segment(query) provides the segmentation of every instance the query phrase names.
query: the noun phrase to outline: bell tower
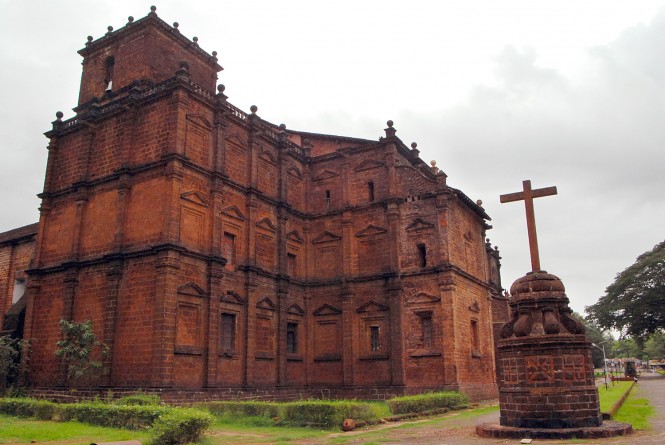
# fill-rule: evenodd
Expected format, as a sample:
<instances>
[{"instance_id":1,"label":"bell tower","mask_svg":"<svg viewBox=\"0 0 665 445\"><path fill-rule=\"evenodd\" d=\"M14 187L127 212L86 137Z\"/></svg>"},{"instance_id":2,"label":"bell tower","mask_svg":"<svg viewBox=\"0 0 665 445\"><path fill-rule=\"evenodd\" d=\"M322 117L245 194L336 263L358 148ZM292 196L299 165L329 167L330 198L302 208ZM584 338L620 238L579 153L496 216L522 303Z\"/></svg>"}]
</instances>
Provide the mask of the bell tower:
<instances>
[{"instance_id":1,"label":"bell tower","mask_svg":"<svg viewBox=\"0 0 665 445\"><path fill-rule=\"evenodd\" d=\"M146 17L136 20L130 16L126 25L115 31L110 25L104 36L96 40L89 36L85 47L78 52L83 58L83 69L79 99L79 107L94 101L102 101L114 96L137 84L153 85L171 78L185 61L191 79L214 95L218 72L223 68L217 64L216 53L208 54L199 47L197 36L190 40L180 33L177 22L170 26L156 15L156 7L152 6L151 11Z\"/></svg>"},{"instance_id":2,"label":"bell tower","mask_svg":"<svg viewBox=\"0 0 665 445\"><path fill-rule=\"evenodd\" d=\"M49 153L34 257L29 276L25 338L35 338L29 372L31 381L39 385L77 385L67 379L66 364L54 356L55 342L60 337L59 320L77 321L92 320L96 335L111 348L103 363L110 372L94 383L118 386L168 387L173 385L202 387L205 383L202 327L208 313L199 291L204 285L196 286L180 265L188 263L204 269L224 266L209 236L211 216L208 177L201 174L213 169L213 127L216 114L215 89L218 72L222 70L215 53L209 54L200 48L196 36L191 40L181 34L176 23L172 26L158 18L154 5L148 15L136 21L130 16L126 25L95 40L91 36L79 52L84 61L76 116L64 121L61 111L47 133ZM188 374L175 372L177 366L191 370ZM174 348L183 353L174 359Z\"/></svg>"}]
</instances>

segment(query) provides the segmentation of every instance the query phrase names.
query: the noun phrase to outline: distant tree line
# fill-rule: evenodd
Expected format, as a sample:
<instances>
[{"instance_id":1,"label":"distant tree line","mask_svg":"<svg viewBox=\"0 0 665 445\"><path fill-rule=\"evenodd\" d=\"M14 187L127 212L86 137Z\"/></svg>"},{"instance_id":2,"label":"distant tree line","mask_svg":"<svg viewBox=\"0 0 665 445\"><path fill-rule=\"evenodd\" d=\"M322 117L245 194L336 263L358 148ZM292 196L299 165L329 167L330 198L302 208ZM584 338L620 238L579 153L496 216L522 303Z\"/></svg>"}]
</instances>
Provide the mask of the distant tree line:
<instances>
[{"instance_id":1,"label":"distant tree line","mask_svg":"<svg viewBox=\"0 0 665 445\"><path fill-rule=\"evenodd\" d=\"M595 304L586 307L587 316L585 320L591 341L599 345L604 345L608 358L619 357L633 357L644 360L665 360L665 240L638 257L635 263L617 275L613 283L608 286L604 294ZM609 332L617 332L619 340L614 340ZM597 355L603 353L594 351L594 365Z\"/></svg>"}]
</instances>

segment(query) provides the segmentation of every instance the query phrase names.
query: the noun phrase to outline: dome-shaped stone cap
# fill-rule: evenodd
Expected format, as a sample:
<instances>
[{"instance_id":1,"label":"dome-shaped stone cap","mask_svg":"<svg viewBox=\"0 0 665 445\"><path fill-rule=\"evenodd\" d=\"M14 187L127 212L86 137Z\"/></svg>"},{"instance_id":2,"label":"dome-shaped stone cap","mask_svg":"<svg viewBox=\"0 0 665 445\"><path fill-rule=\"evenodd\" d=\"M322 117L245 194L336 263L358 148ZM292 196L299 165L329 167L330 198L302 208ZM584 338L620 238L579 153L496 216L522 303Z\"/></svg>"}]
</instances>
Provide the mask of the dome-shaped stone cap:
<instances>
[{"instance_id":1,"label":"dome-shaped stone cap","mask_svg":"<svg viewBox=\"0 0 665 445\"><path fill-rule=\"evenodd\" d=\"M561 280L556 276L545 271L538 271L536 272L531 272L515 281L510 288L510 293L513 297L526 296L526 294L541 293L565 293L565 288Z\"/></svg>"}]
</instances>

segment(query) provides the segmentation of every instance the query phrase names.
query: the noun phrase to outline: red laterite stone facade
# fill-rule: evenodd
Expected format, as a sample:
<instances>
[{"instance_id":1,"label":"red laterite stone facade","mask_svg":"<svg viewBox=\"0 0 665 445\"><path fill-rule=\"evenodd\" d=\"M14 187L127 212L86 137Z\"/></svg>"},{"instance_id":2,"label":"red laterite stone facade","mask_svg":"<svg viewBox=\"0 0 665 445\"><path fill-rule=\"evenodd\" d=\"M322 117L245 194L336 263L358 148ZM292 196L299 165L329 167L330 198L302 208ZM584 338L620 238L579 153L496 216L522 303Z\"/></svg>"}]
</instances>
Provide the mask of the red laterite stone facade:
<instances>
[{"instance_id":1,"label":"red laterite stone facade","mask_svg":"<svg viewBox=\"0 0 665 445\"><path fill-rule=\"evenodd\" d=\"M24 337L33 339L27 379L37 387L63 386L66 370L54 355L61 319L92 320L98 337L111 347L106 363L111 373L99 377L98 386L221 392L225 389L319 390L326 387L331 395L366 395L369 388L383 388L390 393L416 392L432 388L461 389L475 399L497 396L493 325L506 321L493 319L492 313L503 314L497 252L484 242L488 218L481 206L446 184L446 174L420 160L417 149L403 145L390 121L383 137L375 141L294 131L271 124L228 103L222 86L215 93L218 60L152 13L85 45L80 96L74 119L53 121L42 207L31 266L20 266L29 274ZM7 311L9 291L2 287L2 308Z\"/></svg>"}]
</instances>

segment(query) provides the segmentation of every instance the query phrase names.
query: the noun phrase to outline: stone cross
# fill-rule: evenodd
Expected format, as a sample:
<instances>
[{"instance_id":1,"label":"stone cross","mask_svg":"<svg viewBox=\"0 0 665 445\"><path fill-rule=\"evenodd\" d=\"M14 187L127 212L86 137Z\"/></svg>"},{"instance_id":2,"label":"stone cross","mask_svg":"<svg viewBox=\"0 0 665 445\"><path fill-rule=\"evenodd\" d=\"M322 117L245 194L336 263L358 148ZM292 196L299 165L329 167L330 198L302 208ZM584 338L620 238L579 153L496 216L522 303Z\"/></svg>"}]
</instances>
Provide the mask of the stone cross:
<instances>
[{"instance_id":1,"label":"stone cross","mask_svg":"<svg viewBox=\"0 0 665 445\"><path fill-rule=\"evenodd\" d=\"M533 203L533 198L549 196L558 194L555 186L532 190L530 179L523 182L523 191L514 193L506 194L500 196L500 202L503 203L524 200L525 202L528 235L531 257L532 271L541 271L540 264L538 247L536 230L535 217Z\"/></svg>"}]
</instances>

